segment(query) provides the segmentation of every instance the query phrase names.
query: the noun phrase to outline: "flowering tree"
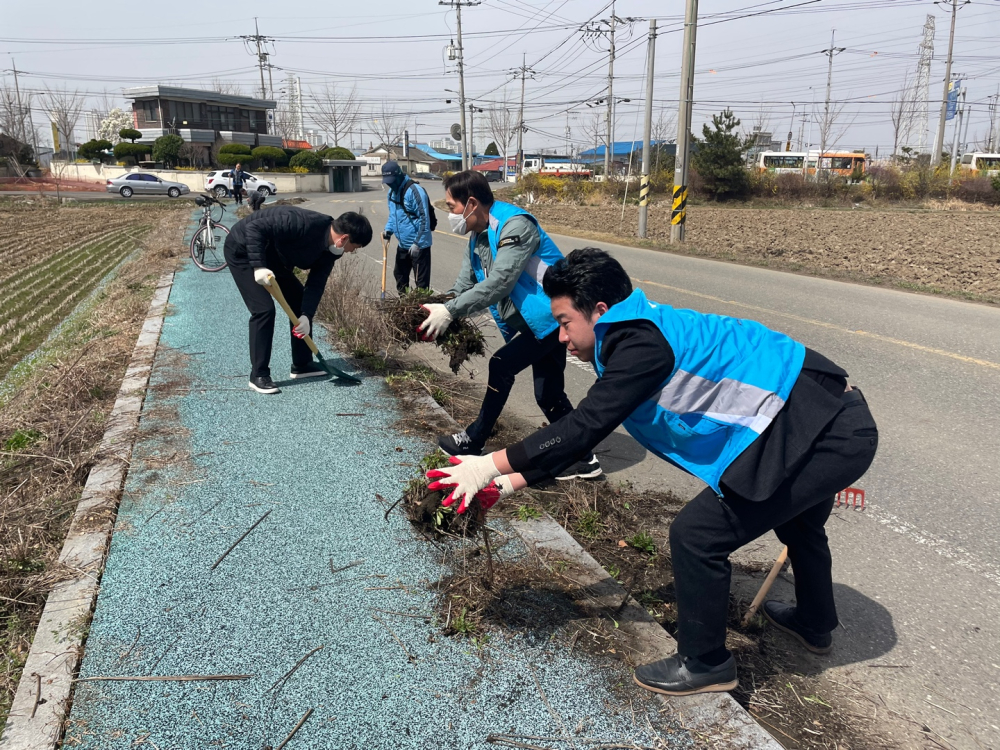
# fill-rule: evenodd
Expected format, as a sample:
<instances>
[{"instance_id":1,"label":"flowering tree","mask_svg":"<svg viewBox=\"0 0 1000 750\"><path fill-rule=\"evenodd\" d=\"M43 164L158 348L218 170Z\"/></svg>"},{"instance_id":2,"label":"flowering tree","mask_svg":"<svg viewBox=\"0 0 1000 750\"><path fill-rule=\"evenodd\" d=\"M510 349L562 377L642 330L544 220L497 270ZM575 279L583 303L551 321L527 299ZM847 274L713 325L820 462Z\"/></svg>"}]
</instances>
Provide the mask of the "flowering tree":
<instances>
[{"instance_id":1,"label":"flowering tree","mask_svg":"<svg viewBox=\"0 0 1000 750\"><path fill-rule=\"evenodd\" d=\"M123 140L118 133L124 129L128 129L133 127L133 122L131 114L125 112L121 109L116 107L109 112L107 116L100 124L98 130L98 139L108 140L113 144L117 144Z\"/></svg>"}]
</instances>

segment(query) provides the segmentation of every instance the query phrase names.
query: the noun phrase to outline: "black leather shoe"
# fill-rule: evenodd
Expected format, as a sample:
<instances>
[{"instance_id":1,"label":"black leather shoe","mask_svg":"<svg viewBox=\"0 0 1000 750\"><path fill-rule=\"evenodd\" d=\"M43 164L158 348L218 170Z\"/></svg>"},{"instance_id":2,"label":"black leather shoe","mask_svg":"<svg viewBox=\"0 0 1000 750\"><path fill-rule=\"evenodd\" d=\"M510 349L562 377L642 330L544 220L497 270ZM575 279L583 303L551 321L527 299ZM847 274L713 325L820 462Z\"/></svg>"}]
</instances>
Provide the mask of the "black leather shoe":
<instances>
[{"instance_id":1,"label":"black leather shoe","mask_svg":"<svg viewBox=\"0 0 1000 750\"><path fill-rule=\"evenodd\" d=\"M249 387L259 393L266 394L276 394L281 392L269 376L259 376L257 377L252 377L249 382Z\"/></svg>"},{"instance_id":2,"label":"black leather shoe","mask_svg":"<svg viewBox=\"0 0 1000 750\"><path fill-rule=\"evenodd\" d=\"M794 637L810 652L818 654L825 654L831 651L832 645L832 633L821 634L812 632L798 623L795 616L796 608L790 605L772 600L764 602L762 611L766 619L778 629Z\"/></svg>"},{"instance_id":3,"label":"black leather shoe","mask_svg":"<svg viewBox=\"0 0 1000 750\"><path fill-rule=\"evenodd\" d=\"M735 689L738 685L735 660L732 656L720 666L711 667L692 657L677 655L649 664L637 667L634 674L634 681L640 686L648 690L667 695L681 696L706 692L725 692Z\"/></svg>"}]
</instances>

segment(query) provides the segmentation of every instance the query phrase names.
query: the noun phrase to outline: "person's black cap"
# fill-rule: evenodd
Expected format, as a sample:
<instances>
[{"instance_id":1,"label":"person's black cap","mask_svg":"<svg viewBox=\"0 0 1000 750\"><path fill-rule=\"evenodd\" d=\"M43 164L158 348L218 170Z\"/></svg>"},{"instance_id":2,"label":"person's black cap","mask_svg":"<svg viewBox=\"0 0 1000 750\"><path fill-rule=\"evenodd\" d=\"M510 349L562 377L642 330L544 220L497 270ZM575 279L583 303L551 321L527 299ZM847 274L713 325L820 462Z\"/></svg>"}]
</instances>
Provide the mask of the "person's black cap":
<instances>
[{"instance_id":1,"label":"person's black cap","mask_svg":"<svg viewBox=\"0 0 1000 750\"><path fill-rule=\"evenodd\" d=\"M397 162L393 160L389 160L381 168L383 183L392 183L402 174L402 170Z\"/></svg>"}]
</instances>

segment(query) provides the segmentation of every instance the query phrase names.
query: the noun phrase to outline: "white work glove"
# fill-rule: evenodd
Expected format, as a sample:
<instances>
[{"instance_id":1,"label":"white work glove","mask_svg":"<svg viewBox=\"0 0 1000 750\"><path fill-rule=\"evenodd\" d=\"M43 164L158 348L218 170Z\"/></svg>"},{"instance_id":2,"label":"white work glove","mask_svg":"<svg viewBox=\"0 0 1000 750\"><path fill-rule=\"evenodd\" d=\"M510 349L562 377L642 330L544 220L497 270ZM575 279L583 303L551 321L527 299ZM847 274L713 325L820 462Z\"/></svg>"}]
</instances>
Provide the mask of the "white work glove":
<instances>
[{"instance_id":1,"label":"white work glove","mask_svg":"<svg viewBox=\"0 0 1000 750\"><path fill-rule=\"evenodd\" d=\"M270 279L274 278L273 272L267 268L259 268L254 270L254 280L259 284L263 286L270 286Z\"/></svg>"},{"instance_id":2,"label":"white work glove","mask_svg":"<svg viewBox=\"0 0 1000 750\"><path fill-rule=\"evenodd\" d=\"M291 334L297 338L302 339L310 334L311 328L310 322L308 317L304 315L299 315L298 324L293 327Z\"/></svg>"},{"instance_id":3,"label":"white work glove","mask_svg":"<svg viewBox=\"0 0 1000 750\"><path fill-rule=\"evenodd\" d=\"M409 254L412 259L416 259L419 255L421 249L417 243L414 243L409 249Z\"/></svg>"},{"instance_id":4,"label":"white work glove","mask_svg":"<svg viewBox=\"0 0 1000 750\"><path fill-rule=\"evenodd\" d=\"M449 459L451 465L440 469L429 470L426 474L427 478L434 479L427 487L432 490L451 491L449 496L441 504L447 507L452 505L455 501L460 501L456 512L462 513L474 497L482 490L490 486L493 481L502 475L496 467L491 454L486 456L456 456ZM493 502L512 491L510 483L505 481L502 487L496 487L500 490Z\"/></svg>"},{"instance_id":5,"label":"white work glove","mask_svg":"<svg viewBox=\"0 0 1000 750\"><path fill-rule=\"evenodd\" d=\"M421 306L428 311L429 315L417 330L423 334L422 338L427 341L433 341L439 335L446 330L452 321L453 317L444 304L429 303Z\"/></svg>"}]
</instances>

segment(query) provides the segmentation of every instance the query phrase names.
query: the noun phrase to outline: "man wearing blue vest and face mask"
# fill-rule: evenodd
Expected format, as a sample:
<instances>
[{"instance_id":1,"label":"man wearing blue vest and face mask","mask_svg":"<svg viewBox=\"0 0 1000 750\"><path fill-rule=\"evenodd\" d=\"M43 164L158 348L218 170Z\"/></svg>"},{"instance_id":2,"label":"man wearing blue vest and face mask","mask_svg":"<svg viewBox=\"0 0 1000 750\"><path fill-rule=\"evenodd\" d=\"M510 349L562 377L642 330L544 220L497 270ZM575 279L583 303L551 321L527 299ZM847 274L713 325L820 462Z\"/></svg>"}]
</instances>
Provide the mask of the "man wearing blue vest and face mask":
<instances>
[{"instance_id":1,"label":"man wearing blue vest and face mask","mask_svg":"<svg viewBox=\"0 0 1000 750\"><path fill-rule=\"evenodd\" d=\"M833 596L831 556L824 527L837 493L861 477L874 459L878 440L877 428L861 391L848 385L846 372L817 352L756 322L674 308L649 301L641 290L634 290L621 264L599 249L575 250L547 271L543 284L564 344L581 360L593 362L599 378L574 412L509 448L489 455L452 458L453 466L428 473L434 489L454 488L445 504L459 503L459 513L476 493L486 508L512 492L550 477L591 449L621 424L649 451L702 480L708 486L684 507L670 526L670 546L678 609L677 655L636 669L635 681L645 689L669 695L727 691L737 687L735 660L725 646L732 552L772 529L787 546L795 580L796 606L767 601L762 610L769 622L815 653L828 653L838 620Z\"/></svg>"},{"instance_id":2,"label":"man wearing blue vest and face mask","mask_svg":"<svg viewBox=\"0 0 1000 750\"><path fill-rule=\"evenodd\" d=\"M433 341L454 319L490 310L506 342L490 359L487 391L477 420L462 432L439 438L439 446L450 455L481 453L503 409L519 372L532 367L536 401L551 424L573 411L564 389L566 349L559 341L558 326L541 285L547 268L563 258L562 253L530 214L516 206L495 200L488 182L482 174L468 170L450 176L444 183L451 227L456 234L472 234L457 280L450 293L456 296L445 304L426 304L429 315L420 328L426 338ZM603 472L595 456L589 452L563 468L557 479L595 478Z\"/></svg>"}]
</instances>

